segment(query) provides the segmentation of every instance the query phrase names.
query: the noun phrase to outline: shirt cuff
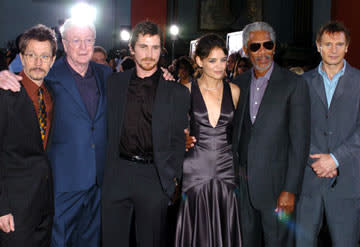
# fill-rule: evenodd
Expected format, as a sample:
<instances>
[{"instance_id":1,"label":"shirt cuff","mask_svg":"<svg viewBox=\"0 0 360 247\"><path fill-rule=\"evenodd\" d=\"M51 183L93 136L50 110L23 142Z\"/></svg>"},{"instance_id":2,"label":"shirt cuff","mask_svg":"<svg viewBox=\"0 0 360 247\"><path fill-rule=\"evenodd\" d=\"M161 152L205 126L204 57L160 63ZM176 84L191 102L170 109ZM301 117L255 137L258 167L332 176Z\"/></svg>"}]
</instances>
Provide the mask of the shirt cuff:
<instances>
[{"instance_id":1,"label":"shirt cuff","mask_svg":"<svg viewBox=\"0 0 360 247\"><path fill-rule=\"evenodd\" d=\"M339 162L338 161L332 153L330 153L330 155L333 159L336 164L337 169L339 166Z\"/></svg>"}]
</instances>

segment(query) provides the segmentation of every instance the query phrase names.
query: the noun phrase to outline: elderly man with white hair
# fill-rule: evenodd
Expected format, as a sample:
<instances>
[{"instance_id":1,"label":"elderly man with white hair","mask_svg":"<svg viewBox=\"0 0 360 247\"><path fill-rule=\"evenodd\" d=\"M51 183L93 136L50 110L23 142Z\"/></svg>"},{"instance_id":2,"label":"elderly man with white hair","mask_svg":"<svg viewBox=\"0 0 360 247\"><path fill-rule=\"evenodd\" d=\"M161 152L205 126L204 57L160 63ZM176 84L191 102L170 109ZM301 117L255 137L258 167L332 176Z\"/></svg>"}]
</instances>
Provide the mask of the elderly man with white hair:
<instances>
[{"instance_id":1,"label":"elderly man with white hair","mask_svg":"<svg viewBox=\"0 0 360 247\"><path fill-rule=\"evenodd\" d=\"M48 155L51 165L54 181L54 190L55 212L51 246L56 247L64 246L89 247L100 247L100 186L102 182L105 161L106 143L105 85L105 80L112 72L109 67L90 61L93 54L96 33L94 25L90 23L80 23L68 18L62 29L62 37L66 56L57 60L46 78L54 94L56 107L54 114L52 132L49 137ZM0 87L15 90L21 90L17 80L22 78L3 70L0 74Z\"/></svg>"}]
</instances>

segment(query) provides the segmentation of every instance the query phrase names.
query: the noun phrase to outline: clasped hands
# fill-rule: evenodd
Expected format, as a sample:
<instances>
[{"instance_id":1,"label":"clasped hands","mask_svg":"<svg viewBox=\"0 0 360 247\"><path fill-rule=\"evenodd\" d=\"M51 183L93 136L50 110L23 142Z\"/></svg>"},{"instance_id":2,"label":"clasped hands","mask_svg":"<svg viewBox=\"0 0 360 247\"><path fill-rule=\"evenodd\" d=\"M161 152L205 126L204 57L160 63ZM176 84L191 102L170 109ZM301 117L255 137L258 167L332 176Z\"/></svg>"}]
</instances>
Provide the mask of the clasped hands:
<instances>
[{"instance_id":1,"label":"clasped hands","mask_svg":"<svg viewBox=\"0 0 360 247\"><path fill-rule=\"evenodd\" d=\"M0 217L0 230L6 233L14 232L15 230L14 218L12 214L8 214Z\"/></svg>"},{"instance_id":2,"label":"clasped hands","mask_svg":"<svg viewBox=\"0 0 360 247\"><path fill-rule=\"evenodd\" d=\"M309 158L316 159L316 161L312 163L311 167L318 177L325 178L331 178L337 176L338 174L336 163L330 154L311 154Z\"/></svg>"}]
</instances>

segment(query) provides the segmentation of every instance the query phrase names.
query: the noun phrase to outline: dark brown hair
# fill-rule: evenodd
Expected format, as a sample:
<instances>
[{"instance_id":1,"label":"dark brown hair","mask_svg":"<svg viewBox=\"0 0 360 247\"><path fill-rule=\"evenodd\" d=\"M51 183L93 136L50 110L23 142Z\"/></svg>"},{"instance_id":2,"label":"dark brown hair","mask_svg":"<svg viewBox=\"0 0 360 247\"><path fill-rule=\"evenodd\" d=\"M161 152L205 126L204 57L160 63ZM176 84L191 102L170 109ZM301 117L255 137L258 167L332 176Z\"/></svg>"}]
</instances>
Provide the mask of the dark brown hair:
<instances>
[{"instance_id":1,"label":"dark brown hair","mask_svg":"<svg viewBox=\"0 0 360 247\"><path fill-rule=\"evenodd\" d=\"M30 41L30 40L45 41L49 41L52 49L52 56L56 56L57 44L55 33L53 30L44 25L40 24L37 25L29 29L24 32L20 39L19 46L20 51L23 55L25 51L27 46Z\"/></svg>"},{"instance_id":2,"label":"dark brown hair","mask_svg":"<svg viewBox=\"0 0 360 247\"><path fill-rule=\"evenodd\" d=\"M346 43L349 44L350 42L350 34L348 30L342 22L336 21L332 21L322 26L317 34L316 39L317 42L320 42L323 34L326 33L332 34L342 32L344 33L346 39Z\"/></svg>"},{"instance_id":3,"label":"dark brown hair","mask_svg":"<svg viewBox=\"0 0 360 247\"><path fill-rule=\"evenodd\" d=\"M225 42L223 38L216 34L207 34L203 36L202 36L197 43L196 49L195 52L195 58L197 55L201 59L208 57L212 49L217 48L218 48L222 49L226 56L228 54L228 50L227 50Z\"/></svg>"},{"instance_id":4,"label":"dark brown hair","mask_svg":"<svg viewBox=\"0 0 360 247\"><path fill-rule=\"evenodd\" d=\"M151 35L149 36L159 35L160 39L160 44L162 48L163 42L163 37L162 32L159 26L156 24L152 22L148 21L144 21L139 23L134 27L130 40L130 45L133 50L140 34L144 36L145 35Z\"/></svg>"}]
</instances>

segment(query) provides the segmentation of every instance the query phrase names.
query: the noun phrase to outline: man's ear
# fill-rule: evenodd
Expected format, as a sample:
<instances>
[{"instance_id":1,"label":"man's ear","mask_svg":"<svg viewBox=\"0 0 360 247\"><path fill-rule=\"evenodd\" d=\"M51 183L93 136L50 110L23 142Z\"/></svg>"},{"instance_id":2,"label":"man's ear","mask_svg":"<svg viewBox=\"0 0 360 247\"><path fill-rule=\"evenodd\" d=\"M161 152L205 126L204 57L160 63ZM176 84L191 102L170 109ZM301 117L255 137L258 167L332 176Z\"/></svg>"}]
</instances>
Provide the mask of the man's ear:
<instances>
[{"instance_id":1,"label":"man's ear","mask_svg":"<svg viewBox=\"0 0 360 247\"><path fill-rule=\"evenodd\" d=\"M247 57L249 57L248 50L245 46L244 44L243 47L244 48L242 48Z\"/></svg>"},{"instance_id":2,"label":"man's ear","mask_svg":"<svg viewBox=\"0 0 360 247\"><path fill-rule=\"evenodd\" d=\"M21 62L23 67L24 67L24 57L22 53L19 53Z\"/></svg>"},{"instance_id":3,"label":"man's ear","mask_svg":"<svg viewBox=\"0 0 360 247\"><path fill-rule=\"evenodd\" d=\"M128 45L131 56L133 56L135 52L134 51L130 44Z\"/></svg>"},{"instance_id":4,"label":"man's ear","mask_svg":"<svg viewBox=\"0 0 360 247\"><path fill-rule=\"evenodd\" d=\"M317 51L321 54L322 48L321 44L317 41L316 42Z\"/></svg>"},{"instance_id":5,"label":"man's ear","mask_svg":"<svg viewBox=\"0 0 360 247\"><path fill-rule=\"evenodd\" d=\"M51 62L50 69L52 67L56 59L56 55L52 57Z\"/></svg>"}]
</instances>

